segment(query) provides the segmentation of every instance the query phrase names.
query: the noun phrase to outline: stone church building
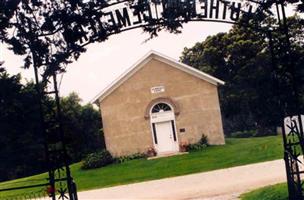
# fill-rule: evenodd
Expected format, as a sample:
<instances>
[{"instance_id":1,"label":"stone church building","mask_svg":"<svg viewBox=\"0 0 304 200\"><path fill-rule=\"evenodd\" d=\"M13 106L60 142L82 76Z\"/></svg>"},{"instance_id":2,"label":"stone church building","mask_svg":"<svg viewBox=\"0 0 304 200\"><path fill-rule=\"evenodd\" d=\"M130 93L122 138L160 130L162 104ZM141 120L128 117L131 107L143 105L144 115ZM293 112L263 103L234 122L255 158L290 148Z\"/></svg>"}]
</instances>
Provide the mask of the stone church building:
<instances>
[{"instance_id":1,"label":"stone church building","mask_svg":"<svg viewBox=\"0 0 304 200\"><path fill-rule=\"evenodd\" d=\"M108 149L113 156L120 156L146 152L150 148L154 148L158 155L172 153L180 151L180 144L185 143L195 143L199 141L203 134L207 136L210 144L225 144L218 94L218 86L225 83L218 79L152 50L110 85L95 97L93 101L100 107L103 123L103 127L107 151Z\"/></svg>"}]
</instances>

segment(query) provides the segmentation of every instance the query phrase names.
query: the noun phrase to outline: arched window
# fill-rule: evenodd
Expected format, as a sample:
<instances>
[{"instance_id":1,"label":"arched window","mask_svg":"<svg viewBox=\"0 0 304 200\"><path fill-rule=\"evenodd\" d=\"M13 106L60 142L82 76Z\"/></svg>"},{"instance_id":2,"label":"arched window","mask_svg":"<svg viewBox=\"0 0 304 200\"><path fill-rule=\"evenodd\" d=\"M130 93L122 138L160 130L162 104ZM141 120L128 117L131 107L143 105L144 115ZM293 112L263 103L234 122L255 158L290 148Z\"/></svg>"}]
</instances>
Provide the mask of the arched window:
<instances>
[{"instance_id":1,"label":"arched window","mask_svg":"<svg viewBox=\"0 0 304 200\"><path fill-rule=\"evenodd\" d=\"M160 104L167 104L166 107L168 106L169 108L167 110L172 112L173 111L176 116L180 114L180 109L178 103L173 100L169 97L158 97L160 98L153 99L147 106L145 110L144 118L146 119L150 119L150 115L159 112L154 109L153 111L151 110L155 107L158 107L155 105Z\"/></svg>"},{"instance_id":2,"label":"arched window","mask_svg":"<svg viewBox=\"0 0 304 200\"><path fill-rule=\"evenodd\" d=\"M167 104L163 103L159 103L157 104L153 107L151 112L154 113L169 111L170 111L172 110L170 106Z\"/></svg>"}]
</instances>

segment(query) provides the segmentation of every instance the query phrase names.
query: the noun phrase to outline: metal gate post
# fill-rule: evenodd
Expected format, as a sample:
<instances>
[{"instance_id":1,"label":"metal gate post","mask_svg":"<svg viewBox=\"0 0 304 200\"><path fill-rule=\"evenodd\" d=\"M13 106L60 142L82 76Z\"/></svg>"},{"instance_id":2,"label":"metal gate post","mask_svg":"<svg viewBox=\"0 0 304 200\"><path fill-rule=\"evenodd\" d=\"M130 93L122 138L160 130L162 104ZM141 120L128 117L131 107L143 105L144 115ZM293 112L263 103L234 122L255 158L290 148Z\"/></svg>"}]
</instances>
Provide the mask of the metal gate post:
<instances>
[{"instance_id":1,"label":"metal gate post","mask_svg":"<svg viewBox=\"0 0 304 200\"><path fill-rule=\"evenodd\" d=\"M292 88L292 93L291 97L294 105L288 107L287 113L289 117L284 119L284 122L282 127L283 131L284 158L286 170L288 189L289 196L289 200L303 200L304 198L303 194L304 188L302 183L301 176L304 172L300 170L299 165L304 165L298 159L300 155L303 155L304 149L304 142L302 121L300 112L299 108L299 93L296 74L295 65L294 61L291 58L291 54L292 52L290 40L289 31L285 9L284 0L279 0L276 4L276 9L279 26L279 30L284 36L284 40L282 43L282 48L285 52L281 55L284 56L284 64L291 74ZM284 129L288 126L288 132ZM290 121L286 123L285 119Z\"/></svg>"}]
</instances>

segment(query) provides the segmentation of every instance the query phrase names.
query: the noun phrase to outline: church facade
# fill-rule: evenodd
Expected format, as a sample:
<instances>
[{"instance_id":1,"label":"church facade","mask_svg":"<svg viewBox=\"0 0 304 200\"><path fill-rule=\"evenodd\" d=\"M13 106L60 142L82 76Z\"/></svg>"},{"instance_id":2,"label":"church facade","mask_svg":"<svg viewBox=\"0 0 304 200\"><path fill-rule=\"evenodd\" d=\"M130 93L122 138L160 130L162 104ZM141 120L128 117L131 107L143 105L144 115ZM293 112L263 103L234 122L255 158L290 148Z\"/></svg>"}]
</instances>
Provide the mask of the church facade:
<instances>
[{"instance_id":1,"label":"church facade","mask_svg":"<svg viewBox=\"0 0 304 200\"><path fill-rule=\"evenodd\" d=\"M99 106L101 111L106 148L110 151L113 156L119 156L130 155L136 153L145 153L149 149L154 148L158 155L173 153L180 151L180 144L187 144L199 142L203 134L207 136L210 144L220 145L225 143L218 94L218 86L225 83L218 79L152 50L109 86L96 96L93 102Z\"/></svg>"}]
</instances>

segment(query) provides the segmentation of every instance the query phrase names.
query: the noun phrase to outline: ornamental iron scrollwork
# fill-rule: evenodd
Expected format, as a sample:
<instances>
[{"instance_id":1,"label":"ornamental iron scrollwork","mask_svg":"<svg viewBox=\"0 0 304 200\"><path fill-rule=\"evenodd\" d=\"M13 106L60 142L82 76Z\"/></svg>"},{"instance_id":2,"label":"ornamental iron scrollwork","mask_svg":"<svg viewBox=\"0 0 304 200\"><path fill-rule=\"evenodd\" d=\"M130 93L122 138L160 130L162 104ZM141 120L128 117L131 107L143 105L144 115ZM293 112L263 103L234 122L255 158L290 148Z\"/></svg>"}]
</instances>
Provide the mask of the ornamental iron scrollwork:
<instances>
[{"instance_id":1,"label":"ornamental iron scrollwork","mask_svg":"<svg viewBox=\"0 0 304 200\"><path fill-rule=\"evenodd\" d=\"M299 200L304 199L304 188L302 179L304 174L303 167L304 167L303 162L304 142L303 133L303 129L304 115L295 115L297 116L286 117L284 120L283 136L284 152L284 157L286 169L289 198L291 200Z\"/></svg>"},{"instance_id":2,"label":"ornamental iron scrollwork","mask_svg":"<svg viewBox=\"0 0 304 200\"><path fill-rule=\"evenodd\" d=\"M49 189L48 196L53 200L77 200L77 192L76 185L71 175L70 166L70 158L67 153L66 145L62 123L61 109L60 100L58 92L57 74L55 73L48 79L42 87L39 87L41 83L38 76L38 70L39 69L35 68L35 74L37 89L40 96L41 112L41 120L44 133L46 138L45 147L45 152L49 169L48 173L49 177ZM47 116L43 113L48 113L43 110L49 108L46 106L44 100L47 96L55 99L55 109L53 110L51 115Z\"/></svg>"}]
</instances>

